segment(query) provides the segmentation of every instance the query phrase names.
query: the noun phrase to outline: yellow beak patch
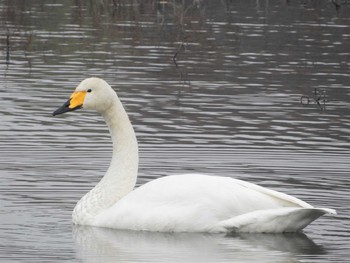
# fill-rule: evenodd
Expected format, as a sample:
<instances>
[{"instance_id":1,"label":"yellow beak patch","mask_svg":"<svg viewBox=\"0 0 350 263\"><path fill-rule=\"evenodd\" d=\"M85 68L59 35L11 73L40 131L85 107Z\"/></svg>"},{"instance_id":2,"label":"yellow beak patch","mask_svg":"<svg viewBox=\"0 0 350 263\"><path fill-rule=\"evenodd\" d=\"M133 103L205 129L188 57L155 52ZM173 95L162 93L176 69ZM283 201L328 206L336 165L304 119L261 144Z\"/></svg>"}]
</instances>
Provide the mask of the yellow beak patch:
<instances>
[{"instance_id":1,"label":"yellow beak patch","mask_svg":"<svg viewBox=\"0 0 350 263\"><path fill-rule=\"evenodd\" d=\"M72 109L76 108L77 107L82 106L87 92L85 91L80 91L78 92L74 92L70 97L70 103L69 108Z\"/></svg>"}]
</instances>

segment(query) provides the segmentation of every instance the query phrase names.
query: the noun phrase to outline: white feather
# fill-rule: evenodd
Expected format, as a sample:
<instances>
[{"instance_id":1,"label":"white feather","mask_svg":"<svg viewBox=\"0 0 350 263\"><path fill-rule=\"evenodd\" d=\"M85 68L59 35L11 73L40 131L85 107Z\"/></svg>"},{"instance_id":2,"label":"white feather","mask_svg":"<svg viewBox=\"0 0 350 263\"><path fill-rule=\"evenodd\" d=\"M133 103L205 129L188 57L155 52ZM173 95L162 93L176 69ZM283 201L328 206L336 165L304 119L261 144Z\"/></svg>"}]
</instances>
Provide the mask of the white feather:
<instances>
[{"instance_id":1,"label":"white feather","mask_svg":"<svg viewBox=\"0 0 350 263\"><path fill-rule=\"evenodd\" d=\"M300 230L320 216L326 213L336 214L334 210L323 208L314 208L310 204L291 196L250 183L228 177L223 177L195 174L187 174L167 176L154 180L134 190L136 181L138 165L138 150L136 137L133 128L125 111L118 97L111 87L103 80L96 78L85 79L75 91L82 91L93 90L86 96L83 107L97 110L104 118L109 128L113 143L113 157L108 171L99 183L79 201L73 212L73 222L77 224L122 229L170 232L230 232L234 231L255 232L292 232Z\"/></svg>"}]
</instances>

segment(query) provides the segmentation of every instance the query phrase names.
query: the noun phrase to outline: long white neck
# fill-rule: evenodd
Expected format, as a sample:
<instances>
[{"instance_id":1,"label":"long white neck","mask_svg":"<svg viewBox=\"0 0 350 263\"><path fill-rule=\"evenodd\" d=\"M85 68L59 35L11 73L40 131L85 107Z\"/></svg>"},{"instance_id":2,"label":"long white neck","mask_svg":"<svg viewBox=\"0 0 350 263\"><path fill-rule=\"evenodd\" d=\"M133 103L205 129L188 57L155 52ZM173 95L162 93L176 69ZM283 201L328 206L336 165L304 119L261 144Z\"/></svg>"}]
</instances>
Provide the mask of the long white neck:
<instances>
[{"instance_id":1,"label":"long white neck","mask_svg":"<svg viewBox=\"0 0 350 263\"><path fill-rule=\"evenodd\" d=\"M138 149L137 140L131 123L122 105L117 96L116 97L115 102L108 109L101 113L107 123L112 138L113 146L113 156L109 167L106 173L99 183L78 202L73 212L73 222L76 224L90 224L97 215L114 204L134 189L136 183L138 167Z\"/></svg>"}]
</instances>

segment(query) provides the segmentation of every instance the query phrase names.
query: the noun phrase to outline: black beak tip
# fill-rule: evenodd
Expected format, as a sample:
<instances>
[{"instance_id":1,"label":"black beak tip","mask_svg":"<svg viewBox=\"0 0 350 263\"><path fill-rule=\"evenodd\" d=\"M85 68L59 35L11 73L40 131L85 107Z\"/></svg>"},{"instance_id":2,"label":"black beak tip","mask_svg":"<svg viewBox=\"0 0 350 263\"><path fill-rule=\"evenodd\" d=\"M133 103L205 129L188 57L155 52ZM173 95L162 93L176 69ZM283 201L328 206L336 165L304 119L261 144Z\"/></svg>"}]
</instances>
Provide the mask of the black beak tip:
<instances>
[{"instance_id":1,"label":"black beak tip","mask_svg":"<svg viewBox=\"0 0 350 263\"><path fill-rule=\"evenodd\" d=\"M58 111L59 110L55 110L52 114L52 116L55 116L59 114Z\"/></svg>"},{"instance_id":2,"label":"black beak tip","mask_svg":"<svg viewBox=\"0 0 350 263\"><path fill-rule=\"evenodd\" d=\"M54 116L68 112L76 110L82 108L82 105L76 106L75 108L71 108L69 107L70 105L70 100L67 101L67 102L53 112L52 115Z\"/></svg>"},{"instance_id":3,"label":"black beak tip","mask_svg":"<svg viewBox=\"0 0 350 263\"><path fill-rule=\"evenodd\" d=\"M55 110L52 114L54 116L65 113L66 112L67 112L72 110L74 110L69 108L70 104L70 100L67 101L67 102L62 105L62 106Z\"/></svg>"}]
</instances>

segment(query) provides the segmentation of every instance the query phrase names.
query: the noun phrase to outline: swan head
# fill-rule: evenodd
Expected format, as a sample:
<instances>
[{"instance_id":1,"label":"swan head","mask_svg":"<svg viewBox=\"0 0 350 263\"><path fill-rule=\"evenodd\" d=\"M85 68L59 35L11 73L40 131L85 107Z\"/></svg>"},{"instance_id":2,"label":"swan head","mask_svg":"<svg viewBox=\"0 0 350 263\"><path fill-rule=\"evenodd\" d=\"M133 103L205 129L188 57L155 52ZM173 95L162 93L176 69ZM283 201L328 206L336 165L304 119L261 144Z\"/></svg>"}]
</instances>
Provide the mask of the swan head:
<instances>
[{"instance_id":1,"label":"swan head","mask_svg":"<svg viewBox=\"0 0 350 263\"><path fill-rule=\"evenodd\" d=\"M117 96L115 92L105 80L98 78L92 77L84 80L77 86L75 90L72 94L67 102L66 102L53 113L54 116L67 112L76 110L81 108L95 110L101 113L105 112L114 103Z\"/></svg>"}]
</instances>

